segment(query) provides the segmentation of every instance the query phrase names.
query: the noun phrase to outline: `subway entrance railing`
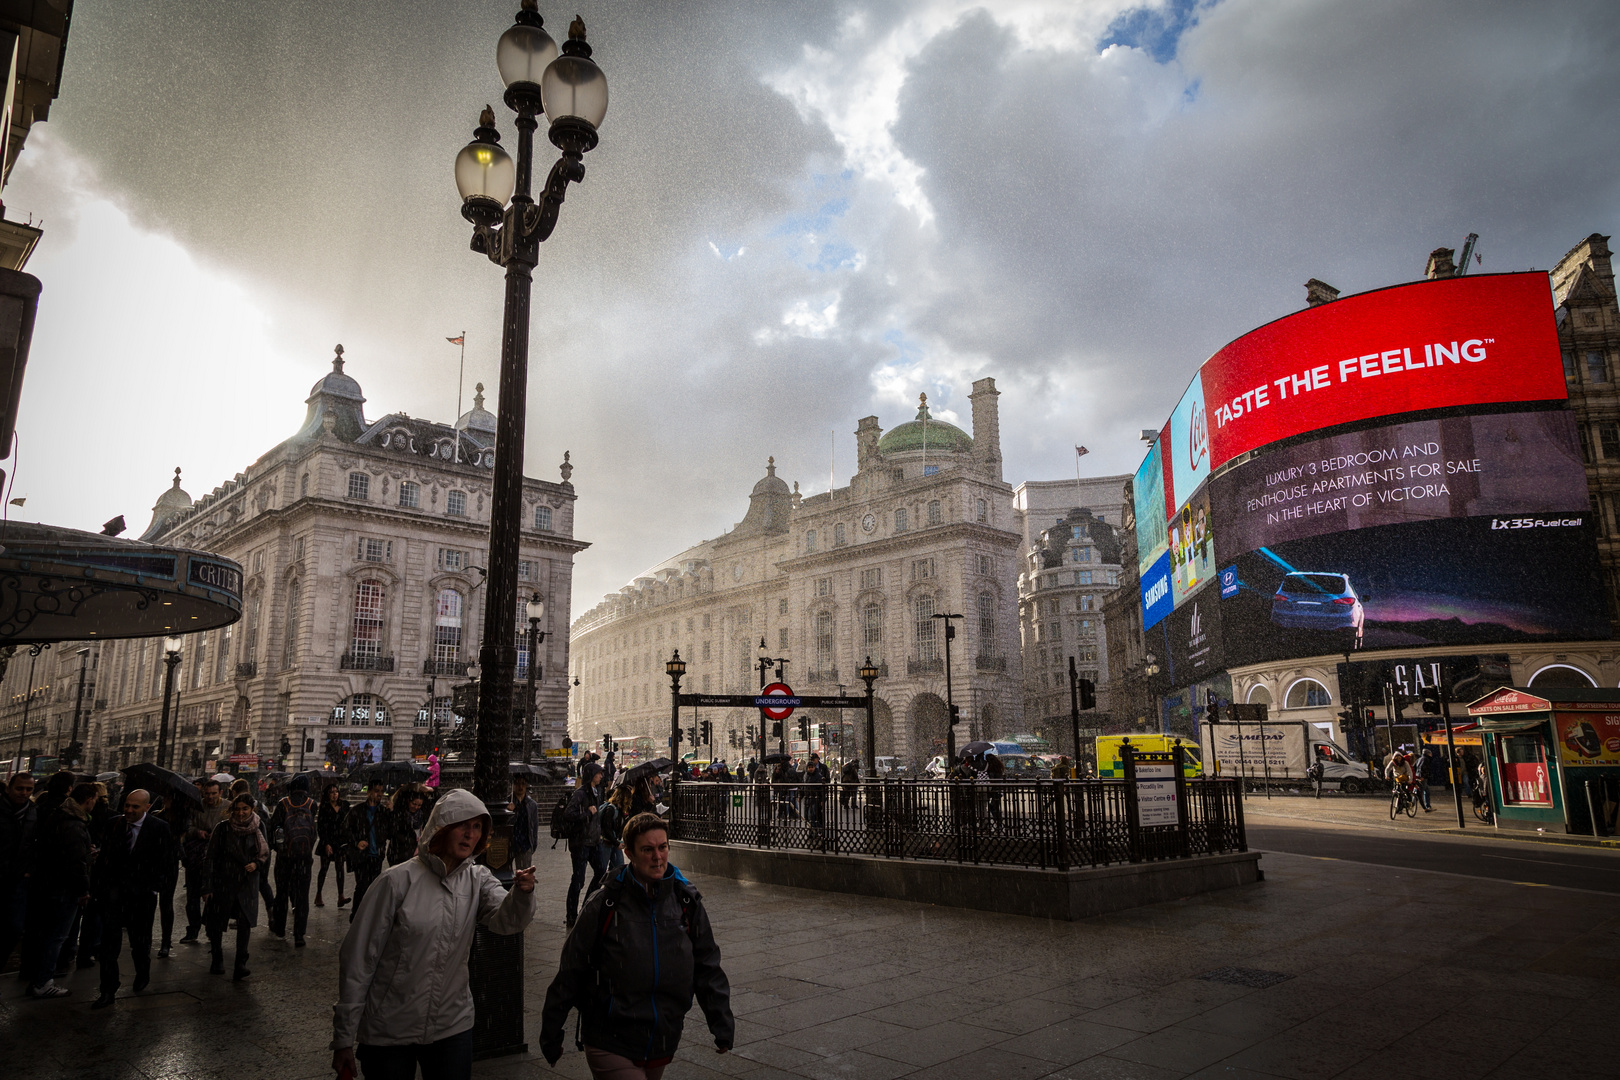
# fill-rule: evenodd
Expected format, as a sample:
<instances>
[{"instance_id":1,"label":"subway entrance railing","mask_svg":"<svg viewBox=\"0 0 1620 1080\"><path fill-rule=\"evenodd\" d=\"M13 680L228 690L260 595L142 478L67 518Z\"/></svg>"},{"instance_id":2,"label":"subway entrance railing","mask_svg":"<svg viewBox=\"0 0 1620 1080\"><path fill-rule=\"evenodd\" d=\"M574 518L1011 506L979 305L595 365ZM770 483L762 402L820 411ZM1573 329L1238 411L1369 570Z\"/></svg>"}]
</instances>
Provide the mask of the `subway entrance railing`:
<instances>
[{"instance_id":1,"label":"subway entrance railing","mask_svg":"<svg viewBox=\"0 0 1620 1080\"><path fill-rule=\"evenodd\" d=\"M1138 778L1016 781L994 780L954 781L871 780L822 784L679 781L674 786L670 815L672 839L700 843L832 854L1030 867L1059 870L1247 851L1242 806L1236 780L1173 777L1143 768Z\"/></svg>"}]
</instances>

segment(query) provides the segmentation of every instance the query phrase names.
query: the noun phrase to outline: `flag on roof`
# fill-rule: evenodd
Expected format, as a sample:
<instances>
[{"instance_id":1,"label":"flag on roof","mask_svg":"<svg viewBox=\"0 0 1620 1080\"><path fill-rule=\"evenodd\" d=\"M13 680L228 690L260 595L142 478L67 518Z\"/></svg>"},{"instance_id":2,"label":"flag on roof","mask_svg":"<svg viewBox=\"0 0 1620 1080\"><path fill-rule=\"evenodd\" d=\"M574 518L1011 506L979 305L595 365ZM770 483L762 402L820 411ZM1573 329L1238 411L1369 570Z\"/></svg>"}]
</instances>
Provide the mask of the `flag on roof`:
<instances>
[{"instance_id":1,"label":"flag on roof","mask_svg":"<svg viewBox=\"0 0 1620 1080\"><path fill-rule=\"evenodd\" d=\"M1085 446L1075 446L1075 451L1078 457L1089 453L1089 451Z\"/></svg>"},{"instance_id":2,"label":"flag on roof","mask_svg":"<svg viewBox=\"0 0 1620 1080\"><path fill-rule=\"evenodd\" d=\"M464 335L461 336L446 338L447 342L453 344L460 345L464 344Z\"/></svg>"}]
</instances>

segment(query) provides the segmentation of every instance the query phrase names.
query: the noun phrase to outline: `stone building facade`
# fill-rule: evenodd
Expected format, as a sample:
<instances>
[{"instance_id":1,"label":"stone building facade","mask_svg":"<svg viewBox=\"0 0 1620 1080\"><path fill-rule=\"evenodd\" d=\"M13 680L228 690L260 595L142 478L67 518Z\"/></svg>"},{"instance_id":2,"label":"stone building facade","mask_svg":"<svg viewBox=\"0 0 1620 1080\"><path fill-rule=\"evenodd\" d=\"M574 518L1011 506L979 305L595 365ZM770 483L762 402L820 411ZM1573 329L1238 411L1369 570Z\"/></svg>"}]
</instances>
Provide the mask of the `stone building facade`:
<instances>
[{"instance_id":1,"label":"stone building facade","mask_svg":"<svg viewBox=\"0 0 1620 1080\"><path fill-rule=\"evenodd\" d=\"M1072 754L1071 715L1068 662L1073 657L1079 678L1092 680L1098 692L1098 711L1082 719L1083 727L1093 727L1107 722L1105 699L1111 676L1103 608L1108 597L1118 588L1122 572L1119 530L1125 515L1123 497L1128 476L1109 476L1066 481L1021 483L1015 491L1015 507L1021 519L1020 573L1018 579L1020 628L1024 663L1024 710L1027 726L1035 733Z\"/></svg>"},{"instance_id":2,"label":"stone building facade","mask_svg":"<svg viewBox=\"0 0 1620 1080\"><path fill-rule=\"evenodd\" d=\"M340 346L331 371L312 388L302 428L233 478L194 502L180 486L180 474L158 500L142 540L164 545L205 547L243 566L243 618L231 627L184 636L175 681L175 768L196 771L239 753L279 758L283 739L293 751L281 764L317 768L330 755L340 769L364 759L397 759L449 739L457 722L449 702L480 647L496 424L479 391L472 409L451 426L394 413L368 422L360 385L346 373ZM540 650L537 735L541 746L559 747L566 730L568 642L562 631L570 605L573 556L587 545L572 538L575 494L565 456L560 483L526 478L519 592L526 598L538 592L546 602L547 637ZM91 768L113 768L154 758L166 676L162 638L97 642L85 761ZM0 692L8 699L24 692L26 653L11 664ZM519 609L519 678L527 678L526 616ZM46 690L53 718L60 710L61 672ZM66 642L54 648L58 661L76 651Z\"/></svg>"},{"instance_id":3,"label":"stone building facade","mask_svg":"<svg viewBox=\"0 0 1620 1080\"><path fill-rule=\"evenodd\" d=\"M947 724L943 628L935 613L962 614L952 646L952 696L959 709L958 741L1017 731L1022 715L1016 585L1020 526L1012 505L1012 487L1002 477L997 397L993 378L972 384L972 435L929 415L925 398L915 419L884 433L876 416L860 419L856 433L857 469L848 486L805 498L775 474L774 459L751 492L748 513L733 529L660 563L577 619L571 630L576 680L570 726L576 738L597 744L608 733L622 742L639 737L660 754L667 749L670 709L665 662L677 647L688 664L683 690L740 694L757 688L760 641L772 658L785 658L784 678L797 691L819 694L861 691L858 669L869 655L879 666L876 753L923 761L944 749ZM758 751L752 743L734 746L730 734L757 733L757 710L715 710L716 754L737 761ZM854 755L859 747L848 734L837 750ZM847 716L851 733L860 738L855 716ZM814 722L832 726L837 718L819 715Z\"/></svg>"}]
</instances>

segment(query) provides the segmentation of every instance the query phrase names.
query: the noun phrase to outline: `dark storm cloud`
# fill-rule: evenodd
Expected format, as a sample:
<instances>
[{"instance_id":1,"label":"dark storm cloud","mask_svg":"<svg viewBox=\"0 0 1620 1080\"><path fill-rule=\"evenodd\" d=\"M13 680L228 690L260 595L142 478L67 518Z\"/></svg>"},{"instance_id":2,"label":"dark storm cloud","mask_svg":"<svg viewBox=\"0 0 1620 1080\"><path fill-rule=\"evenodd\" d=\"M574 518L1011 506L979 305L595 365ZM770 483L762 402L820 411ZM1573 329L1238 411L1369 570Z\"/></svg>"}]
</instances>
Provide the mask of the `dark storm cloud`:
<instances>
[{"instance_id":1,"label":"dark storm cloud","mask_svg":"<svg viewBox=\"0 0 1620 1080\"><path fill-rule=\"evenodd\" d=\"M1302 281L1316 275L1350 293L1418 276L1428 251L1479 231L1485 271L1547 266L1585 234L1614 228L1617 163L1608 114L1617 95L1612 4L1067 3L1062 0L898 0L884 4L616 3L582 11L613 94L607 124L536 271L529 472L550 478L564 448L574 451L581 537L595 545L578 563L576 615L644 567L737 521L768 453L810 492L825 487L835 438L840 483L852 470L855 419L876 412L887 427L910 417L918 390L966 424L968 381L993 374L1001 386L1008 479L1061 478L1082 441L1097 472L1134 469L1138 428L1159 426L1198 362L1233 336L1302 305ZM47 248L105 225L52 185L99 192L150 232L176 237L205 273L236 280L267 314L256 358L280 342L286 392L195 414L185 437L154 436L138 491L77 486L56 519L85 524L150 504L174 455L190 454L203 491L247 463L206 457L239 408L281 410L289 434L333 341L343 340L374 415L395 408L446 418L454 406L454 355L442 337L469 330L469 378L494 382L501 272L467 250L448 166L486 100L502 113L491 54L515 3L348 5L306 2L225 6L178 0L99 5L80 1L50 137L82 163L71 178L28 155L6 195L13 210L48 210ZM46 294L93 293L91 271L56 264ZM208 359L175 352L172 379L206 379ZM107 364L89 335L61 363ZM574 10L544 11L557 34ZM38 355L52 355L44 309ZM38 470L80 468L71 455Z\"/></svg>"}]
</instances>

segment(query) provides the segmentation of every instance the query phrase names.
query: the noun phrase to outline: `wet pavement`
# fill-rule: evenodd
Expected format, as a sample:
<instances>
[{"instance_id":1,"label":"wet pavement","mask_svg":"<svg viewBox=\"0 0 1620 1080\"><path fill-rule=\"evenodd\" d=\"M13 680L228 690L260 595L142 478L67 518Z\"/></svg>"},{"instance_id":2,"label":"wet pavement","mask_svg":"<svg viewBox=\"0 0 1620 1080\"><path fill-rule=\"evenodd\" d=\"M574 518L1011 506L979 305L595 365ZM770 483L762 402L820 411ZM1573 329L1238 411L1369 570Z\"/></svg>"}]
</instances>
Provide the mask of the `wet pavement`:
<instances>
[{"instance_id":1,"label":"wet pavement","mask_svg":"<svg viewBox=\"0 0 1620 1080\"><path fill-rule=\"evenodd\" d=\"M716 1055L696 1014L688 1018L688 1042L665 1077L937 1078L1385 1077L1410 1067L1425 1078L1613 1077L1620 1069L1608 1019L1620 1013L1620 906L1611 895L1289 854L1267 854L1259 884L1070 924L710 879L701 880L733 986L739 1044L729 1055ZM148 993L93 1013L94 971L71 976L72 997L49 1002L28 1001L14 975L0 980L0 1051L8 1076L110 1080L317 1080L329 1077L330 1008L346 911L315 909L306 950L255 933L252 978L239 984L207 974L206 950L186 945L159 962ZM536 1045L538 1007L561 945L567 857L542 849L540 914L526 941L529 1038ZM569 1050L554 1071L535 1053L479 1062L478 1077L588 1077L569 1025Z\"/></svg>"}]
</instances>

